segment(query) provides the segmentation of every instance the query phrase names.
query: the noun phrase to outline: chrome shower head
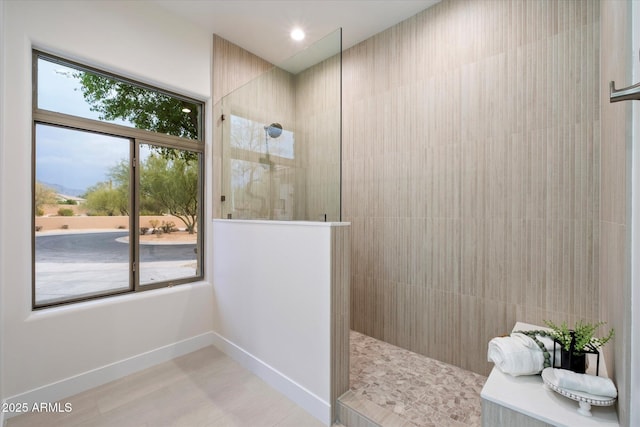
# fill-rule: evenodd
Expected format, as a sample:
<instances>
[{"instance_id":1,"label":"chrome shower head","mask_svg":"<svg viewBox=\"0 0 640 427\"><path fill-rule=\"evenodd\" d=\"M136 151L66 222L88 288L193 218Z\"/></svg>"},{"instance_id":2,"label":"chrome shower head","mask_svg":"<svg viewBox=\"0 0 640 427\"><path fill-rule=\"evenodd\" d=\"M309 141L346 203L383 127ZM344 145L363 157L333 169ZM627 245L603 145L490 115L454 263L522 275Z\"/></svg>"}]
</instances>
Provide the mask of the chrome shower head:
<instances>
[{"instance_id":1,"label":"chrome shower head","mask_svg":"<svg viewBox=\"0 0 640 427\"><path fill-rule=\"evenodd\" d=\"M282 129L283 131L282 125L278 123L273 123L268 126L265 126L264 128L267 135L272 138L278 138L282 133Z\"/></svg>"}]
</instances>

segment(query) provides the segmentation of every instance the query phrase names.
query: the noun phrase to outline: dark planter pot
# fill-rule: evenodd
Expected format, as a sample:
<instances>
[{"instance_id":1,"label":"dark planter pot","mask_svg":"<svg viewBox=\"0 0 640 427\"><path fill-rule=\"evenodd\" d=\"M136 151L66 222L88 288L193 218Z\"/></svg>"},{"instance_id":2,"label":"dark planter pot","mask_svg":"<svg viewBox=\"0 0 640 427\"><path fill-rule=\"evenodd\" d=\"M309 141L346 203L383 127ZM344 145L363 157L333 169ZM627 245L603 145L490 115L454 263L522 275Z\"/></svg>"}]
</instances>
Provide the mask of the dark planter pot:
<instances>
[{"instance_id":1,"label":"dark planter pot","mask_svg":"<svg viewBox=\"0 0 640 427\"><path fill-rule=\"evenodd\" d=\"M561 352L561 368L572 371L578 373L586 373L586 353L581 353L577 355L570 351L562 349Z\"/></svg>"}]
</instances>

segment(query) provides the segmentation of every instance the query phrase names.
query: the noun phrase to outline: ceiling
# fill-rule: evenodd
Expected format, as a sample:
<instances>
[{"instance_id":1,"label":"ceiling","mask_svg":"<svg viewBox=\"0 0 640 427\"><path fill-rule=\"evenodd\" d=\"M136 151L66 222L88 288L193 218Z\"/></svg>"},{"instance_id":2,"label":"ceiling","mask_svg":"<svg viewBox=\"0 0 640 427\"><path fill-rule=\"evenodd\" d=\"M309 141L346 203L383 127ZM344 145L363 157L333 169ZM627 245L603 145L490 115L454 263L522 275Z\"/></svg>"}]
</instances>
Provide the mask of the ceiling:
<instances>
[{"instance_id":1,"label":"ceiling","mask_svg":"<svg viewBox=\"0 0 640 427\"><path fill-rule=\"evenodd\" d=\"M274 64L279 64L340 27L343 29L343 49L348 48L410 17L441 0L181 0L148 0L151 2L177 15L181 16ZM301 42L295 42L288 35L295 26L302 28L306 33L306 38Z\"/></svg>"}]
</instances>

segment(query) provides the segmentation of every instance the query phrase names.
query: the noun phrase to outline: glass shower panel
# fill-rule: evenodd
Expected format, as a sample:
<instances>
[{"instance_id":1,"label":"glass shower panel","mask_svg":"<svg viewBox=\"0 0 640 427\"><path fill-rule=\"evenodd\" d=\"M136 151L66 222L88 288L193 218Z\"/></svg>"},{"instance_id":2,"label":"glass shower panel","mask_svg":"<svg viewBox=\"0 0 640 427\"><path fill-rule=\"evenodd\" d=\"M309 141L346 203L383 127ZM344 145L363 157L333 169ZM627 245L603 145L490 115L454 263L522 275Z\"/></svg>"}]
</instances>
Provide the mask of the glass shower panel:
<instances>
[{"instance_id":1,"label":"glass shower panel","mask_svg":"<svg viewBox=\"0 0 640 427\"><path fill-rule=\"evenodd\" d=\"M341 83L341 30L337 30L279 66L275 67L223 98L221 104L223 116L222 179L222 218L239 219L340 221Z\"/></svg>"}]
</instances>

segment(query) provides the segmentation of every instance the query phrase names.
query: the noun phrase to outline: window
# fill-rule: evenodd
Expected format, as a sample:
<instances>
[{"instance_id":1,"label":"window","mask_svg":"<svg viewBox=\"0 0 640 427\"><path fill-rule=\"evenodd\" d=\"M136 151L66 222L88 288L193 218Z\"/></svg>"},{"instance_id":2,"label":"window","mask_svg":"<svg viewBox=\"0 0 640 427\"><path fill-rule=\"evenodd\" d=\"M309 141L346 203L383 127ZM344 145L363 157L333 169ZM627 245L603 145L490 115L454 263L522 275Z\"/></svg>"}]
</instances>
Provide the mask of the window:
<instances>
[{"instance_id":1,"label":"window","mask_svg":"<svg viewBox=\"0 0 640 427\"><path fill-rule=\"evenodd\" d=\"M204 152L202 120L203 105L198 101L118 77L34 50L33 178L33 308L40 308L112 295L176 285L201 279L203 275L202 201L203 197L203 158Z\"/></svg>"}]
</instances>

